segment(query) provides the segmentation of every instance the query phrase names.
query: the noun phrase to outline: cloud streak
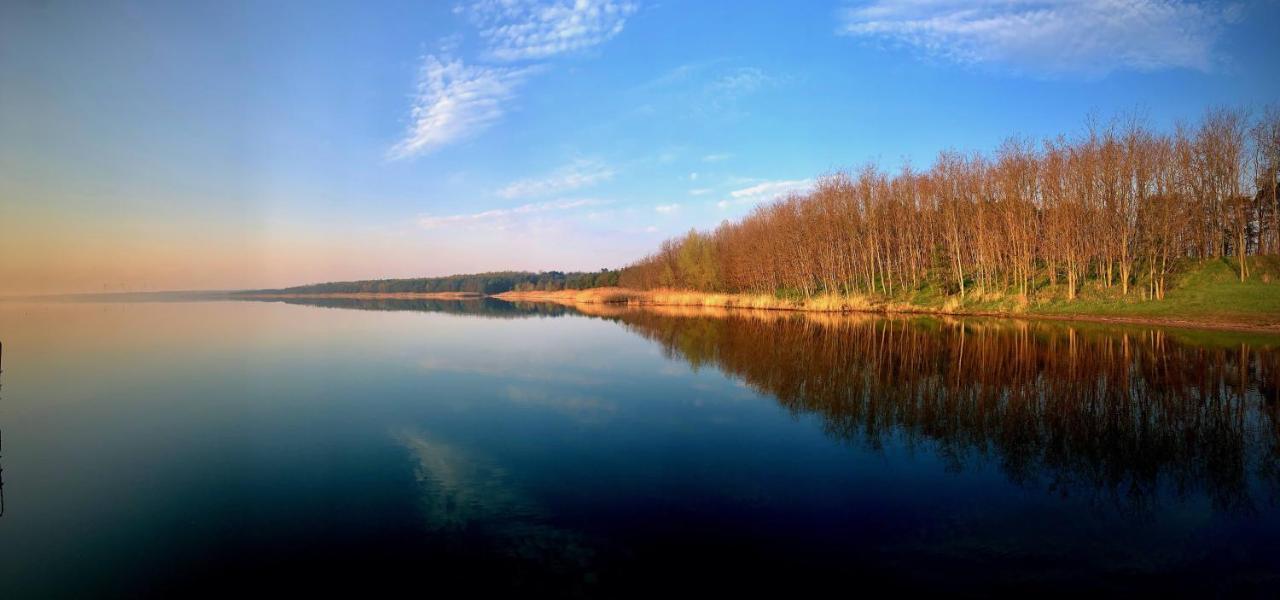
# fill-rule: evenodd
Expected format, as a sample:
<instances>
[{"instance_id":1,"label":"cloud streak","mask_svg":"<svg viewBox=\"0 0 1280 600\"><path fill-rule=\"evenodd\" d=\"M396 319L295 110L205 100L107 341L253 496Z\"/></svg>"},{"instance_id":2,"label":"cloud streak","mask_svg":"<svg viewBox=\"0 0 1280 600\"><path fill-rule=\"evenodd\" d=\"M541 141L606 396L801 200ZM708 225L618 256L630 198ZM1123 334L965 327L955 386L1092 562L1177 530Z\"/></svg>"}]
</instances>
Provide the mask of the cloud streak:
<instances>
[{"instance_id":1,"label":"cloud streak","mask_svg":"<svg viewBox=\"0 0 1280 600\"><path fill-rule=\"evenodd\" d=\"M730 192L730 198L718 202L717 206L722 209L735 205L746 204L753 204L771 200L795 192L801 192L807 190L813 186L813 179L801 179L797 180L778 180L766 181L755 185Z\"/></svg>"},{"instance_id":2,"label":"cloud streak","mask_svg":"<svg viewBox=\"0 0 1280 600\"><path fill-rule=\"evenodd\" d=\"M611 179L616 171L596 161L580 160L559 169L544 177L517 180L498 190L498 195L507 199L549 195L592 186Z\"/></svg>"},{"instance_id":3,"label":"cloud streak","mask_svg":"<svg viewBox=\"0 0 1280 600\"><path fill-rule=\"evenodd\" d=\"M477 66L466 65L459 60L443 59L430 55L424 58L411 111L411 122L403 140L391 148L388 154L393 159L409 158L470 137L488 128L502 118L506 111L506 104L533 69Z\"/></svg>"},{"instance_id":4,"label":"cloud streak","mask_svg":"<svg viewBox=\"0 0 1280 600\"><path fill-rule=\"evenodd\" d=\"M1210 71L1217 61L1215 46L1225 26L1239 19L1239 7L1182 0L873 0L841 12L838 32L845 35L912 48L928 58L966 65L992 66L1035 75L1079 75L1099 77L1116 70L1152 71L1173 68Z\"/></svg>"},{"instance_id":5,"label":"cloud streak","mask_svg":"<svg viewBox=\"0 0 1280 600\"><path fill-rule=\"evenodd\" d=\"M466 7L459 7L456 11L467 15L479 29L480 36L488 46L487 54L495 60L504 61L536 60L590 48L611 39L622 31L626 21L637 9L637 5L631 2L611 0L559 0L548 3L529 0L483 0Z\"/></svg>"},{"instance_id":6,"label":"cloud streak","mask_svg":"<svg viewBox=\"0 0 1280 600\"><path fill-rule=\"evenodd\" d=\"M637 111L637 115L652 116L661 110L674 110L681 116L701 118L709 116L740 117L747 114L741 107L755 95L782 87L792 77L773 75L756 66L729 66L725 58L677 66L634 88L633 92L644 97L646 101ZM731 153L705 154L704 162L719 162L732 158Z\"/></svg>"},{"instance_id":7,"label":"cloud streak","mask_svg":"<svg viewBox=\"0 0 1280 600\"><path fill-rule=\"evenodd\" d=\"M567 211L578 208L605 204L601 201L593 199L572 199L526 204L512 208L493 209L480 212L440 216L424 215L418 218L418 224L425 229L437 229L448 226L486 226L499 229L505 229L513 218L541 213Z\"/></svg>"},{"instance_id":8,"label":"cloud streak","mask_svg":"<svg viewBox=\"0 0 1280 600\"><path fill-rule=\"evenodd\" d=\"M707 87L712 94L721 95L743 95L753 93L776 83L774 78L764 73L761 69L754 67L741 67L730 71L718 77L709 83Z\"/></svg>"}]
</instances>

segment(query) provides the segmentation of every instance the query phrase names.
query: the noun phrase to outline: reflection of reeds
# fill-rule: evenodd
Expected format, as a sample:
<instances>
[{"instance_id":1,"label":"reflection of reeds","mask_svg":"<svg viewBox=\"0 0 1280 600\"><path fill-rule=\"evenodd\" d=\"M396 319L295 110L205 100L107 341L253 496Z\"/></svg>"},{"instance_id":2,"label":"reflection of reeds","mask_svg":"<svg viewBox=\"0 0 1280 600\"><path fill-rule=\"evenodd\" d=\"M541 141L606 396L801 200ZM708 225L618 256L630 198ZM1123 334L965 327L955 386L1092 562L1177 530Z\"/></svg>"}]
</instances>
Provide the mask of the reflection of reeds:
<instances>
[{"instance_id":1,"label":"reflection of reeds","mask_svg":"<svg viewBox=\"0 0 1280 600\"><path fill-rule=\"evenodd\" d=\"M719 316L700 310L620 310L611 316L643 335L660 342L669 356L682 358L695 366L714 365L797 412L819 413L832 436L876 446L895 434L932 448L958 468L972 455L994 455L1011 481L1027 484L1045 483L1061 491L1085 489L1104 493L1135 508L1153 500L1161 488L1184 494L1203 490L1220 509L1241 509L1253 506L1248 483L1255 476L1277 490L1277 396L1280 392L1280 352L1240 346L1213 349L1180 343L1159 330L1111 331L1034 322L927 318L857 318L757 312Z\"/></svg>"}]
</instances>

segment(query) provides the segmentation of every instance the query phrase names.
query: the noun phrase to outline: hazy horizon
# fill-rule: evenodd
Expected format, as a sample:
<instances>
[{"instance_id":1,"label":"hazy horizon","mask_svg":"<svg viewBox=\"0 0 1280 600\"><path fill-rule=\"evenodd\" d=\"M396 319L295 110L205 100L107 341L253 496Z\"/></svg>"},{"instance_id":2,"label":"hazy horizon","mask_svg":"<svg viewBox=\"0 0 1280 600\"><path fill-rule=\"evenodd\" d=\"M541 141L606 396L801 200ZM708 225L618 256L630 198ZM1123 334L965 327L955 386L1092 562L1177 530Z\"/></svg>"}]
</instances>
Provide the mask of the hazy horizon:
<instances>
[{"instance_id":1,"label":"hazy horizon","mask_svg":"<svg viewBox=\"0 0 1280 600\"><path fill-rule=\"evenodd\" d=\"M230 3L209 8L146 2L93 5L6 3L0 11L0 295L277 288L316 282L431 276L503 270L593 271L621 266L652 251L663 238L742 216L780 193L804 189L820 174L873 161L892 171L905 162L926 169L942 149L989 152L1010 134L1037 139L1082 131L1086 118L1138 112L1162 132L1215 106L1262 107L1280 98L1274 71L1280 52L1276 3L1262 0L1234 3L1151 0L969 4L880 0L804 6L595 0L544 4L484 1L380 6Z\"/></svg>"}]
</instances>

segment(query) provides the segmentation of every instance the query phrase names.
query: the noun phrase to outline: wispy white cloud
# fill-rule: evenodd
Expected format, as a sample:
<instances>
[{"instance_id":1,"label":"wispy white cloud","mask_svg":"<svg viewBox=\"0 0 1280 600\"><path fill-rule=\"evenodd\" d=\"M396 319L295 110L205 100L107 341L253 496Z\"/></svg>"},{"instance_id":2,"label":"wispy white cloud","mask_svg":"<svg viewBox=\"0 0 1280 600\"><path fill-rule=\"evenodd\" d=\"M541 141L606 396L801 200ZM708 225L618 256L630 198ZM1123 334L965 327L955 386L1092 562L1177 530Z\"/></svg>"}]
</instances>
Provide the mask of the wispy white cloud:
<instances>
[{"instance_id":1,"label":"wispy white cloud","mask_svg":"<svg viewBox=\"0 0 1280 600\"><path fill-rule=\"evenodd\" d=\"M811 188L814 183L812 179L800 179L798 180L776 180L766 181L730 192L730 198L718 202L717 206L722 209L735 205L746 204L754 204L774 199L795 192L802 192Z\"/></svg>"},{"instance_id":2,"label":"wispy white cloud","mask_svg":"<svg viewBox=\"0 0 1280 600\"><path fill-rule=\"evenodd\" d=\"M501 229L508 227L513 219L521 216L560 211L566 211L579 208L604 204L602 200L590 199L570 199L526 204L512 208L493 209L480 212L440 216L424 215L418 218L419 225L426 229L436 229L447 226L484 226Z\"/></svg>"},{"instance_id":3,"label":"wispy white cloud","mask_svg":"<svg viewBox=\"0 0 1280 600\"><path fill-rule=\"evenodd\" d=\"M645 92L683 88L708 96L744 96L759 91L778 83L778 78L757 67L725 67L723 59L684 64L668 70L640 86L637 90ZM732 155L708 155L711 160L726 159Z\"/></svg>"},{"instance_id":4,"label":"wispy white cloud","mask_svg":"<svg viewBox=\"0 0 1280 600\"><path fill-rule=\"evenodd\" d=\"M463 34L456 32L451 34L444 36L438 40L437 45L440 53L445 54L453 54L461 45L463 41Z\"/></svg>"},{"instance_id":5,"label":"wispy white cloud","mask_svg":"<svg viewBox=\"0 0 1280 600\"><path fill-rule=\"evenodd\" d=\"M679 209L680 205L677 203L672 203L670 204L662 205L658 205L654 207L656 212L663 214L669 214L673 213Z\"/></svg>"},{"instance_id":6,"label":"wispy white cloud","mask_svg":"<svg viewBox=\"0 0 1280 600\"><path fill-rule=\"evenodd\" d=\"M714 190L710 188L695 188L688 191L689 195L698 196L709 194L713 192Z\"/></svg>"},{"instance_id":7,"label":"wispy white cloud","mask_svg":"<svg viewBox=\"0 0 1280 600\"><path fill-rule=\"evenodd\" d=\"M388 155L394 159L408 158L472 136L499 121L506 112L505 106L533 68L505 68L467 65L456 59L442 59L430 54L424 58L416 93L411 111L411 123L403 140L391 148Z\"/></svg>"},{"instance_id":8,"label":"wispy white cloud","mask_svg":"<svg viewBox=\"0 0 1280 600\"><path fill-rule=\"evenodd\" d=\"M1215 46L1225 26L1239 19L1238 5L1178 0L873 0L842 11L838 29L840 33L914 48L927 57L968 65L988 65L1036 75L1071 75L1101 76L1119 69L1146 71L1184 67L1208 72L1217 60Z\"/></svg>"},{"instance_id":9,"label":"wispy white cloud","mask_svg":"<svg viewBox=\"0 0 1280 600\"><path fill-rule=\"evenodd\" d=\"M722 162L732 158L733 155L728 153L716 153L712 154L709 154L702 157L702 161L712 163L718 162Z\"/></svg>"},{"instance_id":10,"label":"wispy white cloud","mask_svg":"<svg viewBox=\"0 0 1280 600\"><path fill-rule=\"evenodd\" d=\"M708 90L714 94L727 94L738 95L749 94L760 90L775 83L775 79L757 67L741 67L722 74L707 84Z\"/></svg>"},{"instance_id":11,"label":"wispy white cloud","mask_svg":"<svg viewBox=\"0 0 1280 600\"><path fill-rule=\"evenodd\" d=\"M730 195L736 199L766 197L770 198L796 191L804 190L812 186L813 179L801 179L799 180L779 180L767 181L745 188L732 191Z\"/></svg>"},{"instance_id":12,"label":"wispy white cloud","mask_svg":"<svg viewBox=\"0 0 1280 600\"><path fill-rule=\"evenodd\" d=\"M711 61L683 64L668 70L634 89L635 93L643 95L646 100L643 111L637 110L637 114L652 116L664 110L678 109L682 115L695 114L699 115L738 116L746 114L737 106L753 95L779 86L788 78L772 75L757 67L749 66L735 67L725 64L726 58ZM728 154L712 154L703 159L709 163L730 158Z\"/></svg>"},{"instance_id":13,"label":"wispy white cloud","mask_svg":"<svg viewBox=\"0 0 1280 600\"><path fill-rule=\"evenodd\" d=\"M556 170L545 177L521 179L513 182L498 190L498 195L507 198L519 198L549 195L587 187L611 179L615 173L613 169L596 161L588 160L579 160Z\"/></svg>"},{"instance_id":14,"label":"wispy white cloud","mask_svg":"<svg viewBox=\"0 0 1280 600\"><path fill-rule=\"evenodd\" d=\"M726 62L728 58L716 58L711 60L687 63L668 69L657 76L645 82L636 88L636 91L647 92L657 89L686 85L696 81L704 81L707 73Z\"/></svg>"},{"instance_id":15,"label":"wispy white cloud","mask_svg":"<svg viewBox=\"0 0 1280 600\"><path fill-rule=\"evenodd\" d=\"M479 29L480 34L488 46L488 55L493 59L505 61L535 60L584 49L603 43L621 32L627 19L637 10L637 3L614 0L557 0L550 2L539 2L535 0L481 0L472 4L455 8L455 12L466 14Z\"/></svg>"},{"instance_id":16,"label":"wispy white cloud","mask_svg":"<svg viewBox=\"0 0 1280 600\"><path fill-rule=\"evenodd\" d=\"M468 65L447 56L461 46L462 36L456 33L440 39L438 46L444 58L429 54L423 60L411 110L411 122L404 138L387 152L392 159L412 157L467 138L493 125L502 118L517 89L540 67L536 65L522 68ZM555 0L551 2L532 0L479 0L468 5L457 5L453 11L468 16L487 45L486 58L498 61L537 60L597 45L620 33L627 18L637 10L637 4L624 0Z\"/></svg>"}]
</instances>

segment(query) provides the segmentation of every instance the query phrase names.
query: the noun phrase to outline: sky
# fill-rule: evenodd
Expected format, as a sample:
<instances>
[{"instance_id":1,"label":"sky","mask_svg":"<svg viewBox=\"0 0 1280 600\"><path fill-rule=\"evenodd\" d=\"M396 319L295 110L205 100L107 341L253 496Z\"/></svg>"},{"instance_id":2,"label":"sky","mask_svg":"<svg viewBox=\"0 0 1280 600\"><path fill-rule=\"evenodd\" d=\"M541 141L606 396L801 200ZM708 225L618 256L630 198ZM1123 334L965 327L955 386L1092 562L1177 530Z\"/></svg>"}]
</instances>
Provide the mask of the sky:
<instances>
[{"instance_id":1,"label":"sky","mask_svg":"<svg viewBox=\"0 0 1280 600\"><path fill-rule=\"evenodd\" d=\"M0 294L263 288L322 281L439 275L494 270L590 270L618 267L653 250L662 239L741 217L758 204L809 186L816 176L873 162L888 170L928 167L942 149L990 152L1011 134L1036 139L1080 132L1088 115L1138 114L1163 131L1219 105L1259 110L1280 100L1280 2L1163 0L898 0L782 2L627 0L404 2L80 2L9 0L0 3Z\"/></svg>"}]
</instances>

